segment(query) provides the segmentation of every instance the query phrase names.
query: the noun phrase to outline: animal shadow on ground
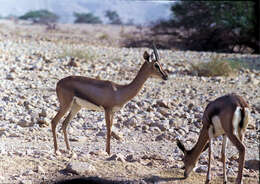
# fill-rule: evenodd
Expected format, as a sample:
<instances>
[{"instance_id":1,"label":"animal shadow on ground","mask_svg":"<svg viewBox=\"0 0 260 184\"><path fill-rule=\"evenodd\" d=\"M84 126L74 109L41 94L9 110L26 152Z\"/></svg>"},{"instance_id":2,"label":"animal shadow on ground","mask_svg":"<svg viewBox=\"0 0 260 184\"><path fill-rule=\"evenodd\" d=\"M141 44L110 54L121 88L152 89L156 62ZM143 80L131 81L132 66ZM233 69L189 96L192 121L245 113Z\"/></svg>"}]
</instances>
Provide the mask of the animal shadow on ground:
<instances>
[{"instance_id":1,"label":"animal shadow on ground","mask_svg":"<svg viewBox=\"0 0 260 184\"><path fill-rule=\"evenodd\" d=\"M182 177L180 178L172 177L174 178L164 178L157 176L153 176L138 180L133 181L121 180L122 181L110 180L104 179L96 176L84 177L80 176L82 177L77 176L79 177L73 177L68 179L64 179L59 181L54 182L51 184L149 184L156 183L162 181L166 182L182 180L186 179Z\"/></svg>"},{"instance_id":2,"label":"animal shadow on ground","mask_svg":"<svg viewBox=\"0 0 260 184\"><path fill-rule=\"evenodd\" d=\"M67 179L63 179L56 182L53 182L53 184L127 184L131 182L125 181L121 181L109 180L101 178L96 176L92 176L88 177L76 176L78 177L74 177Z\"/></svg>"},{"instance_id":3,"label":"animal shadow on ground","mask_svg":"<svg viewBox=\"0 0 260 184\"><path fill-rule=\"evenodd\" d=\"M174 177L168 178L168 177L166 178L158 176L150 176L152 177L144 178L143 181L145 181L145 182L150 184L151 183L164 182L177 181L186 179L183 177Z\"/></svg>"}]
</instances>

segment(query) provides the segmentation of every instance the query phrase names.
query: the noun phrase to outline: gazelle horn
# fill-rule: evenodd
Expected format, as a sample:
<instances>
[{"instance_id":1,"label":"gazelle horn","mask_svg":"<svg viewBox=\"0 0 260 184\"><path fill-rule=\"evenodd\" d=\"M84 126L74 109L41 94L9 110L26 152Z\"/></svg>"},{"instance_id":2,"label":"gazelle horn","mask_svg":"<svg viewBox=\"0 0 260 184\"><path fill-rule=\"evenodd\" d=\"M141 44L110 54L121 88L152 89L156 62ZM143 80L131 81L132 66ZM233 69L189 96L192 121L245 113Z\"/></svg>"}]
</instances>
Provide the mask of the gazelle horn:
<instances>
[{"instance_id":1,"label":"gazelle horn","mask_svg":"<svg viewBox=\"0 0 260 184\"><path fill-rule=\"evenodd\" d=\"M154 41L153 44L153 49L156 61L159 61L160 57L159 59L159 55L156 47Z\"/></svg>"}]
</instances>

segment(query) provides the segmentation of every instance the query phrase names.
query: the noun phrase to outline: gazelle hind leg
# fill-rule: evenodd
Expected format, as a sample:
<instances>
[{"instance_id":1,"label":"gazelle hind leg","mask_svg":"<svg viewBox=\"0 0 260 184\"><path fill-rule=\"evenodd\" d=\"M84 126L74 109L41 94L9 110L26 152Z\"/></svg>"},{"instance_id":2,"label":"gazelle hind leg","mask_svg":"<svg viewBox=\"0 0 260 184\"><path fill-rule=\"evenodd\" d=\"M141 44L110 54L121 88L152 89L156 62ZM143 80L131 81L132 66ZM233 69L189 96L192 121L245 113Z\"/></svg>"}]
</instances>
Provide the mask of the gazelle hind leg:
<instances>
[{"instance_id":1,"label":"gazelle hind leg","mask_svg":"<svg viewBox=\"0 0 260 184\"><path fill-rule=\"evenodd\" d=\"M208 150L209 148L208 153L208 169L207 173L206 182L204 183L208 184L210 182L211 178L211 158L212 146L211 142L213 142L211 140L213 139L209 138L209 146Z\"/></svg>"},{"instance_id":2,"label":"gazelle hind leg","mask_svg":"<svg viewBox=\"0 0 260 184\"><path fill-rule=\"evenodd\" d=\"M57 125L60 120L67 112L70 108L72 103L73 98L73 94L72 96L71 92L67 91L64 89L62 91L62 88L58 86L57 86L56 90L59 102L60 102L60 108L58 112L54 118L53 119L51 123L52 130L53 136L54 146L54 150L55 154L58 154L58 149L57 140L56 129Z\"/></svg>"},{"instance_id":3,"label":"gazelle hind leg","mask_svg":"<svg viewBox=\"0 0 260 184\"><path fill-rule=\"evenodd\" d=\"M221 160L223 164L223 183L225 184L227 183L226 168L226 150L227 140L227 136L225 135L223 135L222 149L221 152Z\"/></svg>"},{"instance_id":4,"label":"gazelle hind leg","mask_svg":"<svg viewBox=\"0 0 260 184\"><path fill-rule=\"evenodd\" d=\"M242 182L243 170L244 166L245 154L245 147L238 137L235 135L231 133L226 135L228 136L228 137L235 147L238 149L239 153L239 169L236 181L236 184L241 184Z\"/></svg>"},{"instance_id":5,"label":"gazelle hind leg","mask_svg":"<svg viewBox=\"0 0 260 184\"><path fill-rule=\"evenodd\" d=\"M61 107L56 115L51 122L52 131L53 135L54 147L54 151L56 155L58 150L57 140L56 129L57 125L61 118L65 115L68 110L69 110L70 106L61 106Z\"/></svg>"},{"instance_id":6,"label":"gazelle hind leg","mask_svg":"<svg viewBox=\"0 0 260 184\"><path fill-rule=\"evenodd\" d=\"M66 144L67 150L71 150L70 149L67 133L67 127L72 118L74 117L81 108L81 106L80 106L76 103L74 102L71 107L71 111L70 112L66 118L63 122L62 124L62 128L64 135L64 139Z\"/></svg>"}]
</instances>

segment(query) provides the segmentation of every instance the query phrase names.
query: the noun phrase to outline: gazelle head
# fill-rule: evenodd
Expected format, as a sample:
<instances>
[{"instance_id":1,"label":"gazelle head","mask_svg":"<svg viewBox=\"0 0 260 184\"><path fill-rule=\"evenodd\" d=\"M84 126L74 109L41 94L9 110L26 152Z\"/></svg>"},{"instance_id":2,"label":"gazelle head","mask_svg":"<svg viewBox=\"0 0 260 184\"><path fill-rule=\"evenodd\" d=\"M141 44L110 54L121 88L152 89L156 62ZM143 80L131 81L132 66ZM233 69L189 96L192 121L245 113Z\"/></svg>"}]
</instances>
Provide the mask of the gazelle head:
<instances>
[{"instance_id":1,"label":"gazelle head","mask_svg":"<svg viewBox=\"0 0 260 184\"><path fill-rule=\"evenodd\" d=\"M159 61L159 55L157 50L155 46L155 44L153 44L153 52L149 55L147 51L144 52L143 57L148 65L149 69L152 69L149 71L151 71L150 75L153 77L158 78L163 78L161 79L166 80L168 79L168 75L167 74L163 69Z\"/></svg>"},{"instance_id":2,"label":"gazelle head","mask_svg":"<svg viewBox=\"0 0 260 184\"><path fill-rule=\"evenodd\" d=\"M183 160L182 160L184 164L183 168L184 170L184 177L186 178L188 177L190 173L196 165L196 160L195 162L193 158L190 154L189 156L189 151L185 149L184 145L178 140L177 141L177 145L179 148L179 149L183 151L184 155Z\"/></svg>"}]
</instances>

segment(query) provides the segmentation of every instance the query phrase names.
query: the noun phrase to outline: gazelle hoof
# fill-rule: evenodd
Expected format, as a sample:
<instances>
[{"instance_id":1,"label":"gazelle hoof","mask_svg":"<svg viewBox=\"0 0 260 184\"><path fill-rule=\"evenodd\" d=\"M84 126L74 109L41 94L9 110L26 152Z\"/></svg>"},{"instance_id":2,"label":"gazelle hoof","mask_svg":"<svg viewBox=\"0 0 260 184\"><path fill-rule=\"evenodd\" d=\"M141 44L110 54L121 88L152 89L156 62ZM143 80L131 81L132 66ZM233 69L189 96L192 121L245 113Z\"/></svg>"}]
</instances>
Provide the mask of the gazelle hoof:
<instances>
[{"instance_id":1,"label":"gazelle hoof","mask_svg":"<svg viewBox=\"0 0 260 184\"><path fill-rule=\"evenodd\" d=\"M61 152L57 150L56 152L55 150L55 155L60 156L61 156Z\"/></svg>"}]
</instances>

